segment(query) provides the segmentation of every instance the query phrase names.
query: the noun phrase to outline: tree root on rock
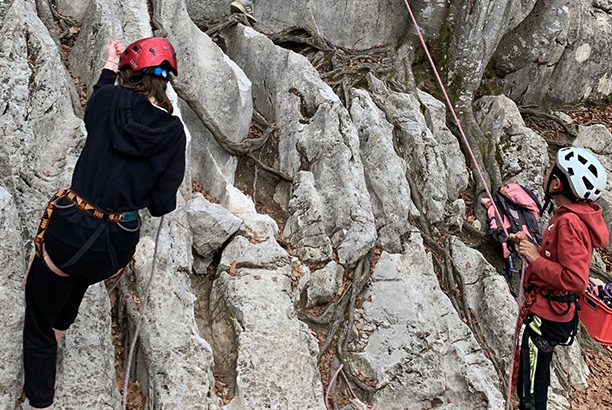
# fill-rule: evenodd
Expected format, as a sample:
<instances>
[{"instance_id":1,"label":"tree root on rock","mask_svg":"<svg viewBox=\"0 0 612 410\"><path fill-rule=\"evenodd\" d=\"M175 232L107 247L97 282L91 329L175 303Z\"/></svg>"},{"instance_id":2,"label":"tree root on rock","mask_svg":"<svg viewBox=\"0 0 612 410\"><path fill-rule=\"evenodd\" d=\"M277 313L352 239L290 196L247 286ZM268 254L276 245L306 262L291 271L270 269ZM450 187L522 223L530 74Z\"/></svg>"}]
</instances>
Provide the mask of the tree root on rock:
<instances>
[{"instance_id":1,"label":"tree root on rock","mask_svg":"<svg viewBox=\"0 0 612 410\"><path fill-rule=\"evenodd\" d=\"M316 325L331 325L330 329L319 350L317 359L319 363L332 344L336 343L336 355L337 363L343 365L347 379L365 393L370 401L375 391L374 387L363 381L357 374L356 370L347 358L348 346L350 339L350 335L354 327L355 311L358 296L363 292L373 269L374 249L360 260L354 270L352 282L347 287L341 297L327 307L321 315L317 316L303 312L297 313L300 319ZM336 388L335 383L329 388L336 409L338 404L334 394Z\"/></svg>"},{"instance_id":2,"label":"tree root on rock","mask_svg":"<svg viewBox=\"0 0 612 410\"><path fill-rule=\"evenodd\" d=\"M519 108L519 112L523 115L527 115L545 119L554 121L561 126L566 134L574 138L578 137L575 127L570 124L567 124L564 120L557 116L552 114L529 108ZM550 145L560 146L564 146L559 143L559 141L547 140Z\"/></svg>"},{"instance_id":3,"label":"tree root on rock","mask_svg":"<svg viewBox=\"0 0 612 410\"><path fill-rule=\"evenodd\" d=\"M377 47L366 50L356 51L334 46L318 34L313 28L293 27L282 32L268 35L273 42L278 45L299 53L308 58L311 64L319 73L322 80L328 84L343 101L346 107L350 107L351 101L351 88L365 84L366 74L371 73L382 80L390 82L397 74L395 64L397 57L393 46Z\"/></svg>"}]
</instances>

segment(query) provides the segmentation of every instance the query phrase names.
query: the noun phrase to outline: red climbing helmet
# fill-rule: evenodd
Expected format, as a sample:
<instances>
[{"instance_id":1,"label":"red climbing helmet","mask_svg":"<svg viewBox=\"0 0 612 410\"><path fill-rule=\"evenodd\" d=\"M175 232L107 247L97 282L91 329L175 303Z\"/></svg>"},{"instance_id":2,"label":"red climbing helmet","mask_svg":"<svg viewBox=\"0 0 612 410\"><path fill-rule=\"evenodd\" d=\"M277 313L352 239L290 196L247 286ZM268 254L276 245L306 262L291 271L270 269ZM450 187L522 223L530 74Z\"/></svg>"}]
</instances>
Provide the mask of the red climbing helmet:
<instances>
[{"instance_id":1,"label":"red climbing helmet","mask_svg":"<svg viewBox=\"0 0 612 410\"><path fill-rule=\"evenodd\" d=\"M167 77L167 69L177 75L177 65L176 54L172 45L167 39L159 37L150 37L135 41L127 47L120 57L119 66L119 70L126 66L130 67L132 70L137 71L149 68L153 69L150 73L158 76L164 74L163 77ZM155 71L154 69L158 67L162 68Z\"/></svg>"}]
</instances>

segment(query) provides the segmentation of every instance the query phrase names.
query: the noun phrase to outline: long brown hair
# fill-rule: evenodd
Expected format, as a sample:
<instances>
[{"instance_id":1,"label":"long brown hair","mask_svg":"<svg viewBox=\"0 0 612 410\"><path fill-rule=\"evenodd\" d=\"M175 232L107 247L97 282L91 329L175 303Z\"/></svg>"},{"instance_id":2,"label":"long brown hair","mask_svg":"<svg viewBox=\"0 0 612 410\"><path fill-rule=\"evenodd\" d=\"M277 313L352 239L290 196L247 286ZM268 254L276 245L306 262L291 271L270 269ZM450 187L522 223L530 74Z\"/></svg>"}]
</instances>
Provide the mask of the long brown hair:
<instances>
[{"instance_id":1,"label":"long brown hair","mask_svg":"<svg viewBox=\"0 0 612 410\"><path fill-rule=\"evenodd\" d=\"M146 74L141 71L134 71L128 68L120 70L118 74L119 84L122 87L144 95L147 97L152 97L156 100L156 104L165 109L171 114L173 113L173 107L166 93L166 91L168 80L152 74Z\"/></svg>"}]
</instances>

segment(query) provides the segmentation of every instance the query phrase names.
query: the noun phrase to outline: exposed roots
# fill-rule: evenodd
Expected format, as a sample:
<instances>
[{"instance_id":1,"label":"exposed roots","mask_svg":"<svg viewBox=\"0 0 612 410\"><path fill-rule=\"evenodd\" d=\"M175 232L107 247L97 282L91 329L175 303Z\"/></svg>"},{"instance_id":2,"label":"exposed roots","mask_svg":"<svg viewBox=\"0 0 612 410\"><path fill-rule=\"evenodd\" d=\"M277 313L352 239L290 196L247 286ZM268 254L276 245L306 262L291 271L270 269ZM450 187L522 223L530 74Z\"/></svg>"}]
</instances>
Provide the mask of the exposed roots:
<instances>
[{"instance_id":1,"label":"exposed roots","mask_svg":"<svg viewBox=\"0 0 612 410\"><path fill-rule=\"evenodd\" d=\"M563 119L555 115L544 112L538 110L527 108L519 108L520 113L523 115L528 115L544 119L551 120L555 122L561 126L566 134L576 139L577 135L576 127L566 123ZM559 143L559 141L547 140L550 145L560 146L564 146Z\"/></svg>"},{"instance_id":2,"label":"exposed roots","mask_svg":"<svg viewBox=\"0 0 612 410\"><path fill-rule=\"evenodd\" d=\"M328 306L323 313L318 316L307 313L299 313L300 319L317 325L331 325L326 338L321 345L318 357L319 362L333 344L336 343L336 361L343 366L347 379L361 390L370 402L375 391L373 381L364 380L363 377L359 377L357 371L347 357L348 347L354 328L355 309L358 297L363 291L371 274L375 251L373 249L369 254L363 257L358 263L353 273L353 279L339 299ZM334 407L339 408L335 393L336 387L335 383L329 387ZM330 380L334 379L330 375Z\"/></svg>"},{"instance_id":3,"label":"exposed roots","mask_svg":"<svg viewBox=\"0 0 612 410\"><path fill-rule=\"evenodd\" d=\"M295 27L279 33L267 36L276 44L304 55L319 72L321 77L344 102L345 106L349 107L351 103L351 88L367 85L366 75L372 72L377 78L391 83L396 74L396 53L392 46L380 47L359 51L350 50L332 45L312 29Z\"/></svg>"}]
</instances>

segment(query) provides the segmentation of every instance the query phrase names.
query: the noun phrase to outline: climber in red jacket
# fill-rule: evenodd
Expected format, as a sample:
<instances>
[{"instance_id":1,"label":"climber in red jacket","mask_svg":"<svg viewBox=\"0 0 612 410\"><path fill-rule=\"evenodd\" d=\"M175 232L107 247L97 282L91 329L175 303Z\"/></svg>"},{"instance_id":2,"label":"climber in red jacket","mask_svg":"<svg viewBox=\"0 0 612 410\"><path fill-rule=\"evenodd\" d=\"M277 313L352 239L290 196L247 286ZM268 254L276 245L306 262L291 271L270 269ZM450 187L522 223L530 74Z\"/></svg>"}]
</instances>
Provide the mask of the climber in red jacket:
<instances>
[{"instance_id":1,"label":"climber in red jacket","mask_svg":"<svg viewBox=\"0 0 612 410\"><path fill-rule=\"evenodd\" d=\"M510 239L517 243L521 254L529 264L524 277L527 315L524 321L526 325L521 345L517 389L521 410L545 410L547 406L547 394L550 381L550 363L554 346L561 344L568 345L572 343L577 327L577 299L587 288L593 249L607 245L609 233L602 216L602 209L592 202L600 197L606 185L606 171L596 157L584 149L571 147L559 149L555 162L548 171L544 183L546 199L544 210L553 200L558 208L542 237L542 246L538 249L522 232L510 235Z\"/></svg>"}]
</instances>

